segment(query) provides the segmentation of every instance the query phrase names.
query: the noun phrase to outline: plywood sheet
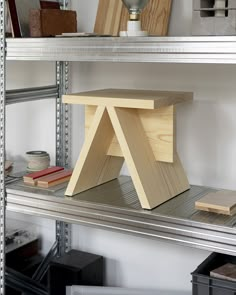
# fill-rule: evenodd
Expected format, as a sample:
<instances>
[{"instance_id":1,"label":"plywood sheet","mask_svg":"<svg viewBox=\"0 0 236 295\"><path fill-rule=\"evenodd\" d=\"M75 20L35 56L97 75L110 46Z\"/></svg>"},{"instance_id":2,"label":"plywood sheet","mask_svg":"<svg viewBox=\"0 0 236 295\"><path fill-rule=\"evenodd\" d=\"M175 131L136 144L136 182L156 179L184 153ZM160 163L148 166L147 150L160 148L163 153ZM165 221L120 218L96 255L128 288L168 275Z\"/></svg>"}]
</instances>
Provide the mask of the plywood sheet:
<instances>
[{"instance_id":1,"label":"plywood sheet","mask_svg":"<svg viewBox=\"0 0 236 295\"><path fill-rule=\"evenodd\" d=\"M168 33L169 20L171 12L172 0L150 0L148 4L143 11L141 18L142 26L142 30L148 31L149 35L166 36ZM129 18L129 16L127 8L123 5L121 14L120 29L119 31L126 31L127 29L127 22Z\"/></svg>"},{"instance_id":2,"label":"plywood sheet","mask_svg":"<svg viewBox=\"0 0 236 295\"><path fill-rule=\"evenodd\" d=\"M121 0L99 0L97 15L94 28L94 32L98 34L104 35L108 35L117 36L119 31L122 7L123 4Z\"/></svg>"}]
</instances>

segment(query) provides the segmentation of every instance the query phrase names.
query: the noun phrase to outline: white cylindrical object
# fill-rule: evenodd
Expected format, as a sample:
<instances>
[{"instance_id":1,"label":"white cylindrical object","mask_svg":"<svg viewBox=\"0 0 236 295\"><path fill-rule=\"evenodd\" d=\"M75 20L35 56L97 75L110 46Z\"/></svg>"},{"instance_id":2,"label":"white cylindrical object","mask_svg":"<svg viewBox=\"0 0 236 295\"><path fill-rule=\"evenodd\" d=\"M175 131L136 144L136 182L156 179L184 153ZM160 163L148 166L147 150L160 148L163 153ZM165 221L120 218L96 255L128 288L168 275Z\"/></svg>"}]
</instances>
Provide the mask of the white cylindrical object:
<instances>
[{"instance_id":1,"label":"white cylindrical object","mask_svg":"<svg viewBox=\"0 0 236 295\"><path fill-rule=\"evenodd\" d=\"M130 20L132 21L128 21L127 27L127 31L121 31L120 34L121 37L128 37L126 36L135 37L141 37L148 36L148 32L146 31L142 31L141 28L141 22L139 21L134 21Z\"/></svg>"},{"instance_id":2,"label":"white cylindrical object","mask_svg":"<svg viewBox=\"0 0 236 295\"><path fill-rule=\"evenodd\" d=\"M44 151L31 151L26 153L27 159L28 161L27 166L27 170L30 171L38 171L43 170L49 167L50 163L50 157L48 153Z\"/></svg>"},{"instance_id":3,"label":"white cylindrical object","mask_svg":"<svg viewBox=\"0 0 236 295\"><path fill-rule=\"evenodd\" d=\"M215 11L215 16L218 17L225 17L225 15L226 1L224 0L215 0L215 7L214 5Z\"/></svg>"},{"instance_id":4,"label":"white cylindrical object","mask_svg":"<svg viewBox=\"0 0 236 295\"><path fill-rule=\"evenodd\" d=\"M137 32L141 31L141 22L139 21L128 21L127 27L127 31L130 32Z\"/></svg>"}]
</instances>

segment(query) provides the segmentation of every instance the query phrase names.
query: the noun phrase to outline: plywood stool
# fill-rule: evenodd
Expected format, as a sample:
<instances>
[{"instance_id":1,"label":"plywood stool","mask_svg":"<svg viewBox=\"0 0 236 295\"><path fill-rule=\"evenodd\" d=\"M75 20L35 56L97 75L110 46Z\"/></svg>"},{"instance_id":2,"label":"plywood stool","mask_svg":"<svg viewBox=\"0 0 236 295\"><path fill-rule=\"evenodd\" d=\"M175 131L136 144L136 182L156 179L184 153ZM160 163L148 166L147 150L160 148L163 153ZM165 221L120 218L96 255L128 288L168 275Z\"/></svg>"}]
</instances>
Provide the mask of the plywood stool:
<instances>
[{"instance_id":1,"label":"plywood stool","mask_svg":"<svg viewBox=\"0 0 236 295\"><path fill-rule=\"evenodd\" d=\"M175 92L155 91L137 90L107 89L63 96L63 102L70 104L82 104L86 105L86 138L74 171L66 191L66 196L71 196L114 179L118 177L124 161L125 160L138 195L141 204L144 209L152 209L171 198L189 189L189 184L176 150L175 135L175 104L193 99L193 94L188 92Z\"/></svg>"}]
</instances>

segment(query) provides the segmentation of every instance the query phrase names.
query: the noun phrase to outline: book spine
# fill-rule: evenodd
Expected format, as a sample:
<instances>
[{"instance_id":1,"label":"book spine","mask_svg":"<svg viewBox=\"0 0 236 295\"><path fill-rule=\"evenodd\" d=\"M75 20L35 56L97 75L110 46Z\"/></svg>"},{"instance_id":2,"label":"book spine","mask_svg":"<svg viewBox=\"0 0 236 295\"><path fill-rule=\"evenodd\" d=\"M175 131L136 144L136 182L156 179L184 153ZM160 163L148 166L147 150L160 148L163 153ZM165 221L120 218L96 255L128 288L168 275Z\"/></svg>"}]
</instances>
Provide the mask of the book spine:
<instances>
[{"instance_id":1,"label":"book spine","mask_svg":"<svg viewBox=\"0 0 236 295\"><path fill-rule=\"evenodd\" d=\"M21 32L19 24L17 12L15 2L15 0L8 0L7 2L10 16L12 27L12 31L14 39L15 38L20 38L21 36Z\"/></svg>"}]
</instances>

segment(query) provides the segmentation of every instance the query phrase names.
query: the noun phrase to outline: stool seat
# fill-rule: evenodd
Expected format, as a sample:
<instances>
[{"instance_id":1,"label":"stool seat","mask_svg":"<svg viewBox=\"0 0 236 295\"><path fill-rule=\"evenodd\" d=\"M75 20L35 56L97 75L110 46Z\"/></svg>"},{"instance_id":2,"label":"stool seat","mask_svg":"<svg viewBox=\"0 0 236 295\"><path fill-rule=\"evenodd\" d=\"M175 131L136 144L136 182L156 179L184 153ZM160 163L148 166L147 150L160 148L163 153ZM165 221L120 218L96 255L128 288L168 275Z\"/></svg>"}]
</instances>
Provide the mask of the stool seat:
<instances>
[{"instance_id":1,"label":"stool seat","mask_svg":"<svg viewBox=\"0 0 236 295\"><path fill-rule=\"evenodd\" d=\"M103 89L101 90L91 91L66 95L63 96L63 103L72 104L79 104L99 106L105 106L120 107L124 108L147 109L155 109L168 106L174 105L178 103L189 101L193 99L193 93L191 92L162 91L144 90L115 89Z\"/></svg>"}]
</instances>

